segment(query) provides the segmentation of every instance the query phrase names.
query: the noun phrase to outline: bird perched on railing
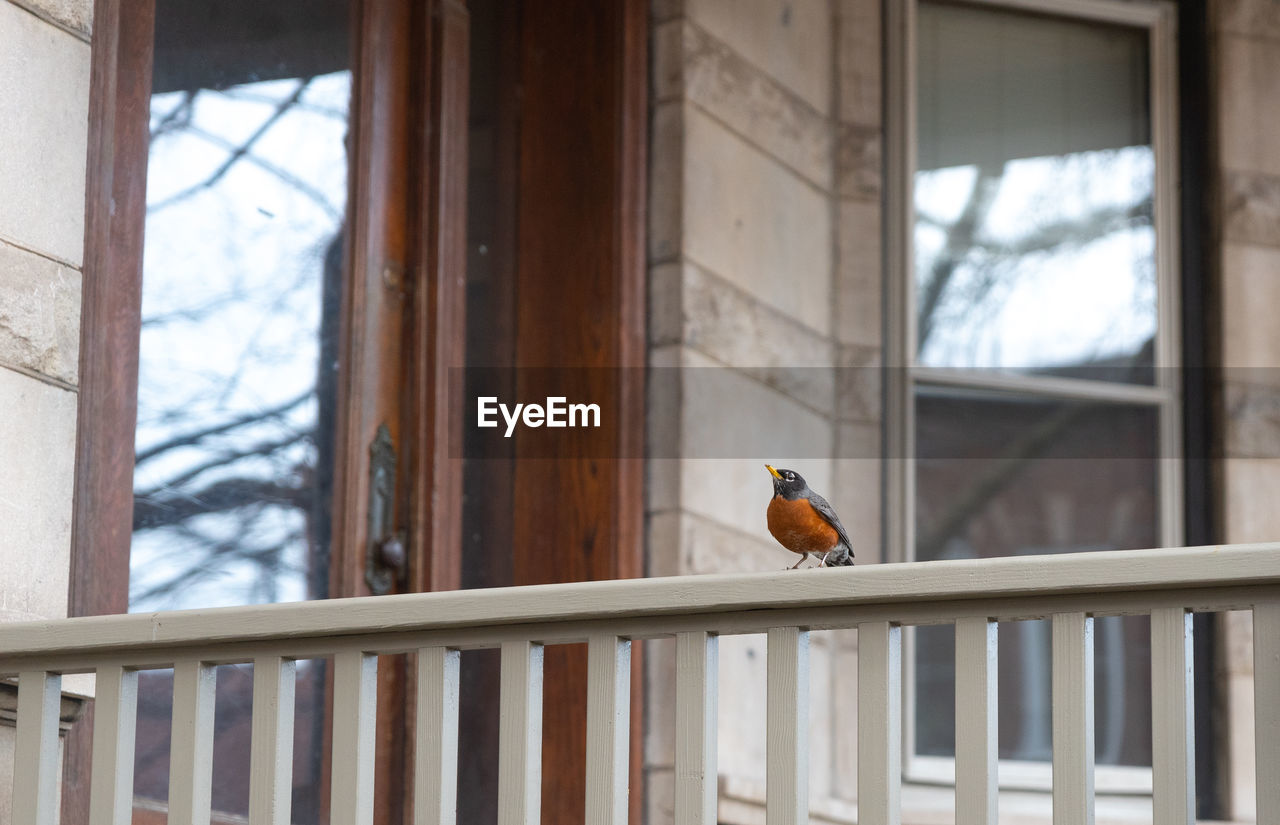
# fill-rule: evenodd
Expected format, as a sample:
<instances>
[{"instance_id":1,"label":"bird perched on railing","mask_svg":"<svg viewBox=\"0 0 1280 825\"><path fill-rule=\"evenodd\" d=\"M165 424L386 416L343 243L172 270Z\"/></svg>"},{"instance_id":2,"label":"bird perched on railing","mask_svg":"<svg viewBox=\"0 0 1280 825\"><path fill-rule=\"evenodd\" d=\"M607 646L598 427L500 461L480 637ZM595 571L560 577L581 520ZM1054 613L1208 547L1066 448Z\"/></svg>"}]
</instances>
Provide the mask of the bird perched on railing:
<instances>
[{"instance_id":1,"label":"bird perched on railing","mask_svg":"<svg viewBox=\"0 0 1280 825\"><path fill-rule=\"evenodd\" d=\"M772 477L774 494L767 508L767 523L769 531L781 545L802 557L789 569L795 569L811 555L820 556L819 566L852 566L854 556L850 539L833 508L823 497L810 489L804 479L796 472L765 465Z\"/></svg>"}]
</instances>

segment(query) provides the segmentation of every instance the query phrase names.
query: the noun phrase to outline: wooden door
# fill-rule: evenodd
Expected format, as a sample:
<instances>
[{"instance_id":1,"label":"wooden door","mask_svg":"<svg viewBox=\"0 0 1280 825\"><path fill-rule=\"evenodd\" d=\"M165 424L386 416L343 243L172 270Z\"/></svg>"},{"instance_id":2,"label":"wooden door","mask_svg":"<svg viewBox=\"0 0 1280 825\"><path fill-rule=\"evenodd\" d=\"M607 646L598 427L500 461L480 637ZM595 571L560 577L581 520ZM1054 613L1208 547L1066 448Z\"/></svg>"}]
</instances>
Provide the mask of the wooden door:
<instances>
[{"instance_id":1,"label":"wooden door","mask_svg":"<svg viewBox=\"0 0 1280 825\"><path fill-rule=\"evenodd\" d=\"M466 583L487 586L641 575L643 378L643 244L646 13L641 0L602 4L581 0L552 3L358 0L351 7L353 85L348 153L351 169L340 280L324 299L337 323L334 443L320 464L332 478L332 537L327 580L312 589L334 597L455 588ZM74 615L122 612L127 604L133 471L132 451L106 448L134 443L143 221L154 0L97 0L78 475L71 604ZM462 412L456 369L491 360L495 352L518 385L520 369L537 366L583 368L583 391L619 412L610 452L588 458L513 460L499 467L469 457L461 444ZM501 15L500 62L488 88L501 100L502 139L494 156L501 166L486 215L497 228L491 251L503 279L494 297L501 315L468 335L470 260L478 253L467 244L468 198L479 185L468 157L473 14ZM581 821L585 764L585 650L553 650L546 663L545 821ZM389 658L379 667L378 822L405 821L413 760L404 735L414 688L405 661ZM63 821L85 821L88 719L72 731ZM506 531L501 554L463 557L463 528L478 517ZM463 509L466 480L502 493L488 500L485 514ZM388 445L397 483L388 488L376 467L381 443ZM478 670L477 696L492 695L497 683ZM639 759L634 759L632 807L639 811ZM391 500L377 520L369 510L380 495ZM639 705L639 668L634 667L633 703ZM404 565L387 565L399 544Z\"/></svg>"},{"instance_id":2,"label":"wooden door","mask_svg":"<svg viewBox=\"0 0 1280 825\"><path fill-rule=\"evenodd\" d=\"M608 429L582 438L565 429L549 440L542 430L530 438L485 439L470 425L466 444L463 586L503 586L642 576L641 538L644 329L643 243L646 9L642 2L472 0L471 186L470 195L467 365L482 370L491 390L520 401L541 401L550 379L610 411ZM584 819L586 652L581 646L548 647L544 665L543 822L572 823ZM463 655L462 735L481 744L463 755L459 821L490 822L495 818L497 658ZM633 713L633 820L640 814L639 713ZM633 664L633 702L638 708L640 663Z\"/></svg>"}]
</instances>

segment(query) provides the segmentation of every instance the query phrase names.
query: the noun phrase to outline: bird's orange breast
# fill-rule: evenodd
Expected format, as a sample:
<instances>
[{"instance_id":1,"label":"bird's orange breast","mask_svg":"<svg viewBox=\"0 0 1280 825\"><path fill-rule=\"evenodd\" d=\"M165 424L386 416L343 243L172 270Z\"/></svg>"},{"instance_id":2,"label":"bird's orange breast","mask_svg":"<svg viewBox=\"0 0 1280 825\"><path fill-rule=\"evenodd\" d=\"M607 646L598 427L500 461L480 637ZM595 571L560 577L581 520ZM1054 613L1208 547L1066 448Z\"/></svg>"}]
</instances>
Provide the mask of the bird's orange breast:
<instances>
[{"instance_id":1,"label":"bird's orange breast","mask_svg":"<svg viewBox=\"0 0 1280 825\"><path fill-rule=\"evenodd\" d=\"M793 552L823 554L835 547L839 540L838 532L813 507L808 500L803 498L789 501L780 496L776 496L770 501L767 511L767 527L778 542Z\"/></svg>"}]
</instances>

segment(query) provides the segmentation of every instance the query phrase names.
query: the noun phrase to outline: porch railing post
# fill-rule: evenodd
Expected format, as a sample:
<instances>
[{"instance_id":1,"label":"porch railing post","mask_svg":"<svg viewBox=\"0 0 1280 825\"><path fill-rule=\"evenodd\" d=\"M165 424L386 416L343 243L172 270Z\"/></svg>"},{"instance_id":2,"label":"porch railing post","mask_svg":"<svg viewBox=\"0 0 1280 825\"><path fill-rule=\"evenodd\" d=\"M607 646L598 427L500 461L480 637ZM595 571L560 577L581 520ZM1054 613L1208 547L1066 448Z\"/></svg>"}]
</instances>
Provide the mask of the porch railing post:
<instances>
[{"instance_id":1,"label":"porch railing post","mask_svg":"<svg viewBox=\"0 0 1280 825\"><path fill-rule=\"evenodd\" d=\"M1052 772L1054 825L1094 825L1094 660L1093 618L1082 613L1063 613L1052 616L1052 721L1053 753Z\"/></svg>"},{"instance_id":2,"label":"porch railing post","mask_svg":"<svg viewBox=\"0 0 1280 825\"><path fill-rule=\"evenodd\" d=\"M249 819L251 825L289 825L291 821L293 734L295 707L296 664L293 660L267 655L254 659L251 734Z\"/></svg>"},{"instance_id":3,"label":"porch railing post","mask_svg":"<svg viewBox=\"0 0 1280 825\"><path fill-rule=\"evenodd\" d=\"M866 622L858 625L858 803L859 825L901 825L901 627L887 622Z\"/></svg>"},{"instance_id":4,"label":"porch railing post","mask_svg":"<svg viewBox=\"0 0 1280 825\"><path fill-rule=\"evenodd\" d=\"M1256 782L1256 821L1260 823L1280 822L1280 602L1271 601L1255 605L1253 611Z\"/></svg>"},{"instance_id":5,"label":"porch railing post","mask_svg":"<svg viewBox=\"0 0 1280 825\"><path fill-rule=\"evenodd\" d=\"M997 674L998 624L985 617L968 617L957 620L955 628L955 761L956 779L955 800L957 825L995 825L997 818L997 772L998 742L997 719Z\"/></svg>"},{"instance_id":6,"label":"porch railing post","mask_svg":"<svg viewBox=\"0 0 1280 825\"><path fill-rule=\"evenodd\" d=\"M543 645L528 641L512 641L501 644L499 760L499 794L498 825L536 825L540 822L541 787Z\"/></svg>"},{"instance_id":7,"label":"porch railing post","mask_svg":"<svg viewBox=\"0 0 1280 825\"><path fill-rule=\"evenodd\" d=\"M677 634L676 655L676 724L674 825L717 825L717 740L718 636L704 631L689 631Z\"/></svg>"},{"instance_id":8,"label":"porch railing post","mask_svg":"<svg viewBox=\"0 0 1280 825\"><path fill-rule=\"evenodd\" d=\"M211 805L215 670L210 664L196 660L177 662L174 668L171 752L170 754L169 825L204 825L210 821Z\"/></svg>"},{"instance_id":9,"label":"porch railing post","mask_svg":"<svg viewBox=\"0 0 1280 825\"><path fill-rule=\"evenodd\" d=\"M1191 613L1177 607L1155 609L1151 615L1153 802L1153 825L1195 825L1195 804L1192 630Z\"/></svg>"},{"instance_id":10,"label":"porch railing post","mask_svg":"<svg viewBox=\"0 0 1280 825\"><path fill-rule=\"evenodd\" d=\"M335 757L332 771L330 820L333 825L372 825L376 734L377 688L377 657L357 649L340 651L334 656L332 750Z\"/></svg>"},{"instance_id":11,"label":"porch railing post","mask_svg":"<svg viewBox=\"0 0 1280 825\"><path fill-rule=\"evenodd\" d=\"M628 787L629 773L631 641L609 634L598 634L591 637L588 644L588 678L586 796L585 825L628 825Z\"/></svg>"},{"instance_id":12,"label":"porch railing post","mask_svg":"<svg viewBox=\"0 0 1280 825\"><path fill-rule=\"evenodd\" d=\"M414 825L456 825L460 651L443 647L419 649L417 656L417 690L415 740L415 802Z\"/></svg>"},{"instance_id":13,"label":"porch railing post","mask_svg":"<svg viewBox=\"0 0 1280 825\"><path fill-rule=\"evenodd\" d=\"M13 801L12 815L15 825L55 825L59 783L58 766L58 731L61 694L61 677L57 674L39 670L20 673L18 681L18 709L15 751Z\"/></svg>"},{"instance_id":14,"label":"porch railing post","mask_svg":"<svg viewBox=\"0 0 1280 825\"><path fill-rule=\"evenodd\" d=\"M804 825L808 822L809 746L808 738L809 672L809 632L798 627L779 627L768 630L767 667L767 728L766 817L767 825Z\"/></svg>"},{"instance_id":15,"label":"porch railing post","mask_svg":"<svg viewBox=\"0 0 1280 825\"><path fill-rule=\"evenodd\" d=\"M110 665L97 669L90 791L89 825L130 825L132 820L134 763L136 728L138 673L118 665Z\"/></svg>"}]
</instances>

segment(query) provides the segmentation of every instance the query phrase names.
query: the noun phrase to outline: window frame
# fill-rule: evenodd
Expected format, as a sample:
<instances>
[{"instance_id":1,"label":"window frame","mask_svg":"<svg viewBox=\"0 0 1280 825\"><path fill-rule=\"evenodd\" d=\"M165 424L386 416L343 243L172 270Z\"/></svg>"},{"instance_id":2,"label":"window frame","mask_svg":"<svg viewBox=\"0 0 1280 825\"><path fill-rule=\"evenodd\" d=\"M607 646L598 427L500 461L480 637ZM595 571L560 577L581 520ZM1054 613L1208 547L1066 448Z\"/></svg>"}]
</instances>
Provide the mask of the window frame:
<instances>
[{"instance_id":1,"label":"window frame","mask_svg":"<svg viewBox=\"0 0 1280 825\"><path fill-rule=\"evenodd\" d=\"M934 0L955 5L1031 13L1083 22L1125 26L1146 30L1149 46L1151 144L1155 161L1153 209L1157 303L1154 384L1147 386L1078 379L927 367L916 365L915 279L913 275L914 180L917 149L916 11L919 0L885 3L886 173L884 192L886 247L886 364L890 367L885 400L886 438L891 458L885 461L886 510L885 515L886 558L890 561L912 561L915 541L914 394L917 386L1016 391L1036 398L1140 403L1159 410L1157 477L1159 492L1158 531L1161 547L1184 543L1185 499L1183 457L1182 290L1179 193L1177 8L1166 0ZM955 785L955 758L915 754L915 703L914 634L908 627L903 658L902 769L904 783L928 786ZM1049 792L1053 787L1050 763L1000 759L999 791ZM1096 787L1099 796L1150 796L1152 787L1151 768L1097 766Z\"/></svg>"}]
</instances>

